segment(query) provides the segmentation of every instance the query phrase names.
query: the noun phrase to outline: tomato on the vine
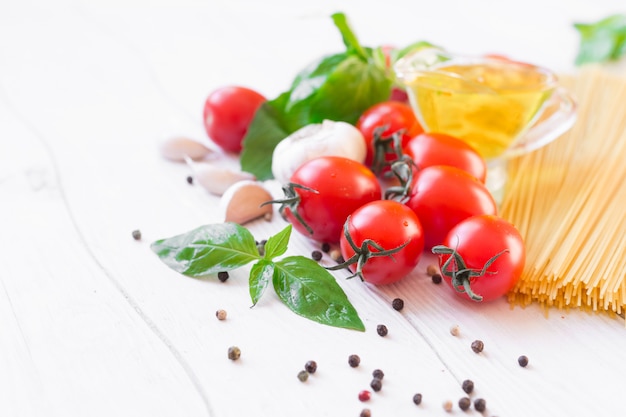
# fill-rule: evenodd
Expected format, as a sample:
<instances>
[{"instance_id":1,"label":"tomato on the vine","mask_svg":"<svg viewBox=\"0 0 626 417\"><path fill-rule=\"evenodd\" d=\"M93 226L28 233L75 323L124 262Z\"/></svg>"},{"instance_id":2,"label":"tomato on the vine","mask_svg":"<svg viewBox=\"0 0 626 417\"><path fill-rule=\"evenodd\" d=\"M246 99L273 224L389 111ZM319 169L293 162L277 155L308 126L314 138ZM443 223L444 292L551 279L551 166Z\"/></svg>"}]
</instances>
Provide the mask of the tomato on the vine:
<instances>
[{"instance_id":1,"label":"tomato on the vine","mask_svg":"<svg viewBox=\"0 0 626 417\"><path fill-rule=\"evenodd\" d=\"M509 222L499 217L491 215L480 215L471 217L462 221L452 228L443 241L443 245L433 248L433 253L439 254L439 263L442 275L448 284L462 297L476 301L489 301L500 297L511 291L519 279L523 271L525 263L525 249L523 239L518 230Z\"/></svg>"},{"instance_id":2,"label":"tomato on the vine","mask_svg":"<svg viewBox=\"0 0 626 417\"><path fill-rule=\"evenodd\" d=\"M279 210L286 220L293 224L294 229L316 241L332 243L339 242L344 223L351 213L368 202L379 200L382 195L381 186L373 172L361 163L348 158L333 156L326 156L313 159L303 164L292 174L290 183L282 187L286 195L286 199L273 201L283 204Z\"/></svg>"},{"instance_id":3,"label":"tomato on the vine","mask_svg":"<svg viewBox=\"0 0 626 417\"><path fill-rule=\"evenodd\" d=\"M365 281L377 285L388 284L398 281L410 273L418 263L424 248L424 235L420 221L413 211L404 205L395 201L387 200L379 200L364 205L351 214L346 223L340 241L341 254L347 262L354 261L349 266L351 270Z\"/></svg>"},{"instance_id":4,"label":"tomato on the vine","mask_svg":"<svg viewBox=\"0 0 626 417\"><path fill-rule=\"evenodd\" d=\"M374 162L375 151L374 144L374 134L379 128L383 137L388 137L401 130L403 131L401 139L401 147L404 148L410 139L423 132L423 128L418 121L412 109L408 104L397 101L385 101L372 106L363 113L359 119L356 125L363 135L367 146L367 152L365 164L370 167ZM384 158L385 161L395 161L396 155L391 151L385 153ZM386 125L387 129L383 129Z\"/></svg>"},{"instance_id":5,"label":"tomato on the vine","mask_svg":"<svg viewBox=\"0 0 626 417\"><path fill-rule=\"evenodd\" d=\"M238 86L225 86L214 91L206 98L203 114L204 127L210 139L227 152L238 153L242 150L242 141L254 116L256 111L266 100L264 96L249 88Z\"/></svg>"},{"instance_id":6,"label":"tomato on the vine","mask_svg":"<svg viewBox=\"0 0 626 417\"><path fill-rule=\"evenodd\" d=\"M411 139L405 147L404 152L414 161L418 168L424 168L435 165L444 165L453 166L469 173L484 183L486 178L487 168L485 160L477 151L464 141L446 134L445 133L422 133Z\"/></svg>"},{"instance_id":7,"label":"tomato on the vine","mask_svg":"<svg viewBox=\"0 0 626 417\"><path fill-rule=\"evenodd\" d=\"M492 196L483 183L468 173L455 167L439 165L429 167L419 170L413 180L406 205L416 213L423 225L425 237L425 245L429 249L442 243L450 230L461 221L469 217L482 214L497 214L497 206Z\"/></svg>"}]
</instances>

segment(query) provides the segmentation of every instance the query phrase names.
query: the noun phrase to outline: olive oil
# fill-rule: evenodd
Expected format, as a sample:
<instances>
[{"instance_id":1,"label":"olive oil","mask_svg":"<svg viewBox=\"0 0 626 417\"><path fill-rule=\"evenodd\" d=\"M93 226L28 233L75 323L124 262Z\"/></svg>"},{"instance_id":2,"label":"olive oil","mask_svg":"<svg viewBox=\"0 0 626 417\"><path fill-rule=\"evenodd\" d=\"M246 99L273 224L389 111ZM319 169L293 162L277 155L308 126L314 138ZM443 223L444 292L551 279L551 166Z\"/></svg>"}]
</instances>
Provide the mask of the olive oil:
<instances>
[{"instance_id":1,"label":"olive oil","mask_svg":"<svg viewBox=\"0 0 626 417\"><path fill-rule=\"evenodd\" d=\"M531 65L501 60L483 60L476 63L457 64L443 62L438 68L417 72L406 84L410 99L424 128L428 131L445 133L460 138L468 143L487 159L498 157L534 122L547 98L553 93L556 81L552 73Z\"/></svg>"}]
</instances>

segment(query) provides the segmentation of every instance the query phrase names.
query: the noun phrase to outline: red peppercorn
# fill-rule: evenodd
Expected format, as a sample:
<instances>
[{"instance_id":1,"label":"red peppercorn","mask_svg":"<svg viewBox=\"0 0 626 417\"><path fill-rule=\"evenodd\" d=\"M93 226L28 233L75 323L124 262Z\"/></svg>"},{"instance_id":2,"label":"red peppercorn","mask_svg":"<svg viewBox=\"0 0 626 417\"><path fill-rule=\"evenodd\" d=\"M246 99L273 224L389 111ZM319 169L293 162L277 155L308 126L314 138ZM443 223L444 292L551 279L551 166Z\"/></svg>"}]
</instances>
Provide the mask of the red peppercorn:
<instances>
[{"instance_id":1,"label":"red peppercorn","mask_svg":"<svg viewBox=\"0 0 626 417\"><path fill-rule=\"evenodd\" d=\"M370 391L366 390L363 390L359 392L358 397L361 402L369 401L371 397L371 395Z\"/></svg>"}]
</instances>

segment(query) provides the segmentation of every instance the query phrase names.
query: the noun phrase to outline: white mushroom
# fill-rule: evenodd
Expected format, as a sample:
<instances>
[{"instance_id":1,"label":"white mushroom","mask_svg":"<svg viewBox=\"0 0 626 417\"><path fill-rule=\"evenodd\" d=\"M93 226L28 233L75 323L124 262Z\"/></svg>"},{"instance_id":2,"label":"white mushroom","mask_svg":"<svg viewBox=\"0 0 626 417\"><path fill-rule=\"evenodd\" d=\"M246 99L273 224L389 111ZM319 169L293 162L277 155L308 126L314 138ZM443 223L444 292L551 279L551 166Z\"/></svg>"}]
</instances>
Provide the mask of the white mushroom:
<instances>
[{"instance_id":1,"label":"white mushroom","mask_svg":"<svg viewBox=\"0 0 626 417\"><path fill-rule=\"evenodd\" d=\"M260 182L248 180L244 180L236 183L227 189L222 196L220 203L220 209L223 215L225 222L234 222L242 225L253 220L263 217L267 220L271 220L273 212L273 208L272 204L262 206L262 204L272 200L272 196L268 190Z\"/></svg>"}]
</instances>

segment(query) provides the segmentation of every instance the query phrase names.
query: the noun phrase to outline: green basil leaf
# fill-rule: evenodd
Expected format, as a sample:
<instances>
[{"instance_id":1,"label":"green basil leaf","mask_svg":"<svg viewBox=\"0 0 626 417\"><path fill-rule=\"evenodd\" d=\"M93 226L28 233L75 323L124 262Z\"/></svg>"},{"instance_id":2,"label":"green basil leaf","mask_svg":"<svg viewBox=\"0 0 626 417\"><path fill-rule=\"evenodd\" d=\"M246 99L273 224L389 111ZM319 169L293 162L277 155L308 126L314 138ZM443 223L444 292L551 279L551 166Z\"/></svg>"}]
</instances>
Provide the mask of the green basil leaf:
<instances>
[{"instance_id":1,"label":"green basil leaf","mask_svg":"<svg viewBox=\"0 0 626 417\"><path fill-rule=\"evenodd\" d=\"M273 279L273 286L280 299L295 313L316 322L336 327L365 331L365 328L355 309L349 301L345 293L337 283L335 279L327 270L311 259L301 256L291 256L283 259L275 263Z\"/></svg>"},{"instance_id":2,"label":"green basil leaf","mask_svg":"<svg viewBox=\"0 0 626 417\"><path fill-rule=\"evenodd\" d=\"M576 65L582 65L588 63L602 63L617 60L626 54L626 15L622 14L615 14L592 24L584 23L575 23L574 26L579 32L580 38L579 50L575 61Z\"/></svg>"},{"instance_id":3,"label":"green basil leaf","mask_svg":"<svg viewBox=\"0 0 626 417\"><path fill-rule=\"evenodd\" d=\"M235 223L222 223L202 226L186 233L169 238L155 241L151 244L151 248L168 267L184 275L195 277L207 275L238 268L260 258L254 238L248 229Z\"/></svg>"},{"instance_id":4,"label":"green basil leaf","mask_svg":"<svg viewBox=\"0 0 626 417\"><path fill-rule=\"evenodd\" d=\"M274 263L266 259L261 259L252 266L249 278L249 290L253 306L257 304L258 300L260 299L272 278L274 271Z\"/></svg>"},{"instance_id":5,"label":"green basil leaf","mask_svg":"<svg viewBox=\"0 0 626 417\"><path fill-rule=\"evenodd\" d=\"M368 57L363 48L359 42L355 34L348 23L347 18L344 13L338 12L340 13L335 13L331 16L335 25L339 30L342 36L344 44L347 48L349 52L355 53L364 59L367 60Z\"/></svg>"},{"instance_id":6,"label":"green basil leaf","mask_svg":"<svg viewBox=\"0 0 626 417\"><path fill-rule=\"evenodd\" d=\"M269 237L264 247L265 251L264 258L269 259L273 259L284 254L287 251L289 239L290 239L292 228L292 224L289 224L281 231L275 235Z\"/></svg>"}]
</instances>

